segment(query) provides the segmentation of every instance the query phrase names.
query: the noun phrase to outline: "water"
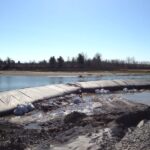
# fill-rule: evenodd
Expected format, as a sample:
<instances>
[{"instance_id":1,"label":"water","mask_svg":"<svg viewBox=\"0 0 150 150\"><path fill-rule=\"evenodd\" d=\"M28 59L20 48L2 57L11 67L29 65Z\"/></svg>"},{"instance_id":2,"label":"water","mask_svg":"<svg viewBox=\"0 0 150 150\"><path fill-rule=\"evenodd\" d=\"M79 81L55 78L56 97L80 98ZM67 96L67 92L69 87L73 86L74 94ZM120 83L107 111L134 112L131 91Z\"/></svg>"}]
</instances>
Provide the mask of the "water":
<instances>
[{"instance_id":1,"label":"water","mask_svg":"<svg viewBox=\"0 0 150 150\"><path fill-rule=\"evenodd\" d=\"M145 104L150 106L150 91L144 91L146 92L136 93L130 93L123 95L124 98L131 101L139 103Z\"/></svg>"},{"instance_id":2,"label":"water","mask_svg":"<svg viewBox=\"0 0 150 150\"><path fill-rule=\"evenodd\" d=\"M88 81L105 80L122 79L150 79L150 75L143 75L137 76L130 75L126 76L114 75L110 75L108 76L87 76L82 78L78 77L55 77L37 76L0 76L0 91L5 91L17 89L31 87L42 86L52 84L70 83L77 82Z\"/></svg>"}]
</instances>

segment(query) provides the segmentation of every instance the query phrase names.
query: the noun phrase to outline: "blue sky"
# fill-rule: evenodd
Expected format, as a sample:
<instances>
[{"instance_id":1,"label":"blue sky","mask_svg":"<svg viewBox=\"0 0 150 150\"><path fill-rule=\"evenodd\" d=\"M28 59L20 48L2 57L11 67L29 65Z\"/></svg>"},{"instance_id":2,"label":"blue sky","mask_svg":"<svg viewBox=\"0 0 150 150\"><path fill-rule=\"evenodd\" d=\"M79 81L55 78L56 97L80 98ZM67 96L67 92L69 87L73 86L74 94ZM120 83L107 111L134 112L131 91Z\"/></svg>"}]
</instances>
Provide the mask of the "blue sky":
<instances>
[{"instance_id":1,"label":"blue sky","mask_svg":"<svg viewBox=\"0 0 150 150\"><path fill-rule=\"evenodd\" d=\"M150 49L150 0L0 0L0 58L4 59L7 57L11 57L12 59L24 61L48 59L53 55L57 57L61 55L66 58L75 56L80 52L87 53L88 57L92 57L97 52L101 53L104 59L125 59L129 56L134 56L136 60L143 61L149 61Z\"/></svg>"}]
</instances>

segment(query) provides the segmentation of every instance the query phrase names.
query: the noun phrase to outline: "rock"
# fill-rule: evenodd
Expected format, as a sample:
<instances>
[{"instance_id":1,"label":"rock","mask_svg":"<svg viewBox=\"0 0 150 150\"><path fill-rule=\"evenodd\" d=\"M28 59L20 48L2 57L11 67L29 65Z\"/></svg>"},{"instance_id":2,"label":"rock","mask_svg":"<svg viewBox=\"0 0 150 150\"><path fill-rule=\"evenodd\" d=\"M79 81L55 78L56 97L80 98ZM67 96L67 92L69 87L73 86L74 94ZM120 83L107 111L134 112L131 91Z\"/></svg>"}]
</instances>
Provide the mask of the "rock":
<instances>
[{"instance_id":1,"label":"rock","mask_svg":"<svg viewBox=\"0 0 150 150\"><path fill-rule=\"evenodd\" d=\"M146 120L143 120L139 122L137 126L139 128L140 128L144 125L145 121Z\"/></svg>"},{"instance_id":2,"label":"rock","mask_svg":"<svg viewBox=\"0 0 150 150\"><path fill-rule=\"evenodd\" d=\"M132 131L132 129L130 128L128 128L128 132L131 133Z\"/></svg>"},{"instance_id":3,"label":"rock","mask_svg":"<svg viewBox=\"0 0 150 150\"><path fill-rule=\"evenodd\" d=\"M115 145L116 149L118 149L122 148L122 143L118 143Z\"/></svg>"},{"instance_id":4,"label":"rock","mask_svg":"<svg viewBox=\"0 0 150 150\"><path fill-rule=\"evenodd\" d=\"M81 78L85 77L82 75L77 76L80 78Z\"/></svg>"},{"instance_id":5,"label":"rock","mask_svg":"<svg viewBox=\"0 0 150 150\"><path fill-rule=\"evenodd\" d=\"M98 89L96 89L95 92L96 94L100 94L100 90Z\"/></svg>"},{"instance_id":6,"label":"rock","mask_svg":"<svg viewBox=\"0 0 150 150\"><path fill-rule=\"evenodd\" d=\"M29 111L26 104L24 104L17 107L21 107L19 108L23 110L21 111L24 111L24 113L28 113Z\"/></svg>"},{"instance_id":7,"label":"rock","mask_svg":"<svg viewBox=\"0 0 150 150\"><path fill-rule=\"evenodd\" d=\"M20 104L22 105L18 105L16 109L14 110L14 114L18 116L24 115L24 114L28 112L28 110L26 106L27 105Z\"/></svg>"},{"instance_id":8,"label":"rock","mask_svg":"<svg viewBox=\"0 0 150 150\"><path fill-rule=\"evenodd\" d=\"M124 88L123 91L124 92L128 92L128 88Z\"/></svg>"},{"instance_id":9,"label":"rock","mask_svg":"<svg viewBox=\"0 0 150 150\"><path fill-rule=\"evenodd\" d=\"M34 104L28 103L24 104L22 104L17 106L13 113L18 116L24 115L24 114L29 112L33 110L35 107L32 105Z\"/></svg>"},{"instance_id":10,"label":"rock","mask_svg":"<svg viewBox=\"0 0 150 150\"><path fill-rule=\"evenodd\" d=\"M131 91L134 93L138 91L137 89L132 89Z\"/></svg>"},{"instance_id":11,"label":"rock","mask_svg":"<svg viewBox=\"0 0 150 150\"><path fill-rule=\"evenodd\" d=\"M139 92L144 92L145 90L144 89L140 89Z\"/></svg>"},{"instance_id":12,"label":"rock","mask_svg":"<svg viewBox=\"0 0 150 150\"><path fill-rule=\"evenodd\" d=\"M106 90L102 88L103 89L98 90L100 89L96 89L95 92L97 94L107 94L111 91L107 90Z\"/></svg>"},{"instance_id":13,"label":"rock","mask_svg":"<svg viewBox=\"0 0 150 150\"><path fill-rule=\"evenodd\" d=\"M104 94L107 94L111 92L108 90L104 90Z\"/></svg>"},{"instance_id":14,"label":"rock","mask_svg":"<svg viewBox=\"0 0 150 150\"><path fill-rule=\"evenodd\" d=\"M15 114L13 115L20 116L21 116L25 114L25 113L22 109L18 108L16 108L13 113Z\"/></svg>"},{"instance_id":15,"label":"rock","mask_svg":"<svg viewBox=\"0 0 150 150\"><path fill-rule=\"evenodd\" d=\"M31 111L35 109L34 105L32 103L28 103L26 104L27 106L28 111Z\"/></svg>"}]
</instances>

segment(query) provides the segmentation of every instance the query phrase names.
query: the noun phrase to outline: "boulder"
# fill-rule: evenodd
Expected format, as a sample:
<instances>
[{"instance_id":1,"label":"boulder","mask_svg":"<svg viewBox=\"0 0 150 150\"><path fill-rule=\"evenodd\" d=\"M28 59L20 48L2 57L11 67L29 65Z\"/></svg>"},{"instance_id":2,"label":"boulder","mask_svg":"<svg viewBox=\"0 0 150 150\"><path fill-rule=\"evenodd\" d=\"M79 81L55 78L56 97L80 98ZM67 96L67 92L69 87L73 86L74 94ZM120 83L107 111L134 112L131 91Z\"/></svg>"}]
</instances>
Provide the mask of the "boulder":
<instances>
[{"instance_id":1,"label":"boulder","mask_svg":"<svg viewBox=\"0 0 150 150\"><path fill-rule=\"evenodd\" d=\"M30 111L31 111L35 109L34 105L31 103L27 103L26 106L29 112Z\"/></svg>"},{"instance_id":2,"label":"boulder","mask_svg":"<svg viewBox=\"0 0 150 150\"><path fill-rule=\"evenodd\" d=\"M33 110L35 108L33 104L31 103L27 103L25 104L17 105L17 107L15 108L13 113L18 116L24 115L24 114L29 112Z\"/></svg>"}]
</instances>

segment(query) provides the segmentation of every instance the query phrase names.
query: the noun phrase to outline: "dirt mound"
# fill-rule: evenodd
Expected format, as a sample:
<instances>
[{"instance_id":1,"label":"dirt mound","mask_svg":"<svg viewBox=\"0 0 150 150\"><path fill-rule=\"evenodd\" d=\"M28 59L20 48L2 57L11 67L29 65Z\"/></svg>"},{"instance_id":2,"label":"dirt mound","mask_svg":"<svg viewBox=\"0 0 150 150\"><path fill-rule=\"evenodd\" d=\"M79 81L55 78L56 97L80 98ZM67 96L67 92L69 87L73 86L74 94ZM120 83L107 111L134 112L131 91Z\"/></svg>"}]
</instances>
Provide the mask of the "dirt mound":
<instances>
[{"instance_id":1,"label":"dirt mound","mask_svg":"<svg viewBox=\"0 0 150 150\"><path fill-rule=\"evenodd\" d=\"M76 123L80 121L87 116L86 115L86 114L74 111L74 112L71 113L65 116L64 121L66 123Z\"/></svg>"}]
</instances>

